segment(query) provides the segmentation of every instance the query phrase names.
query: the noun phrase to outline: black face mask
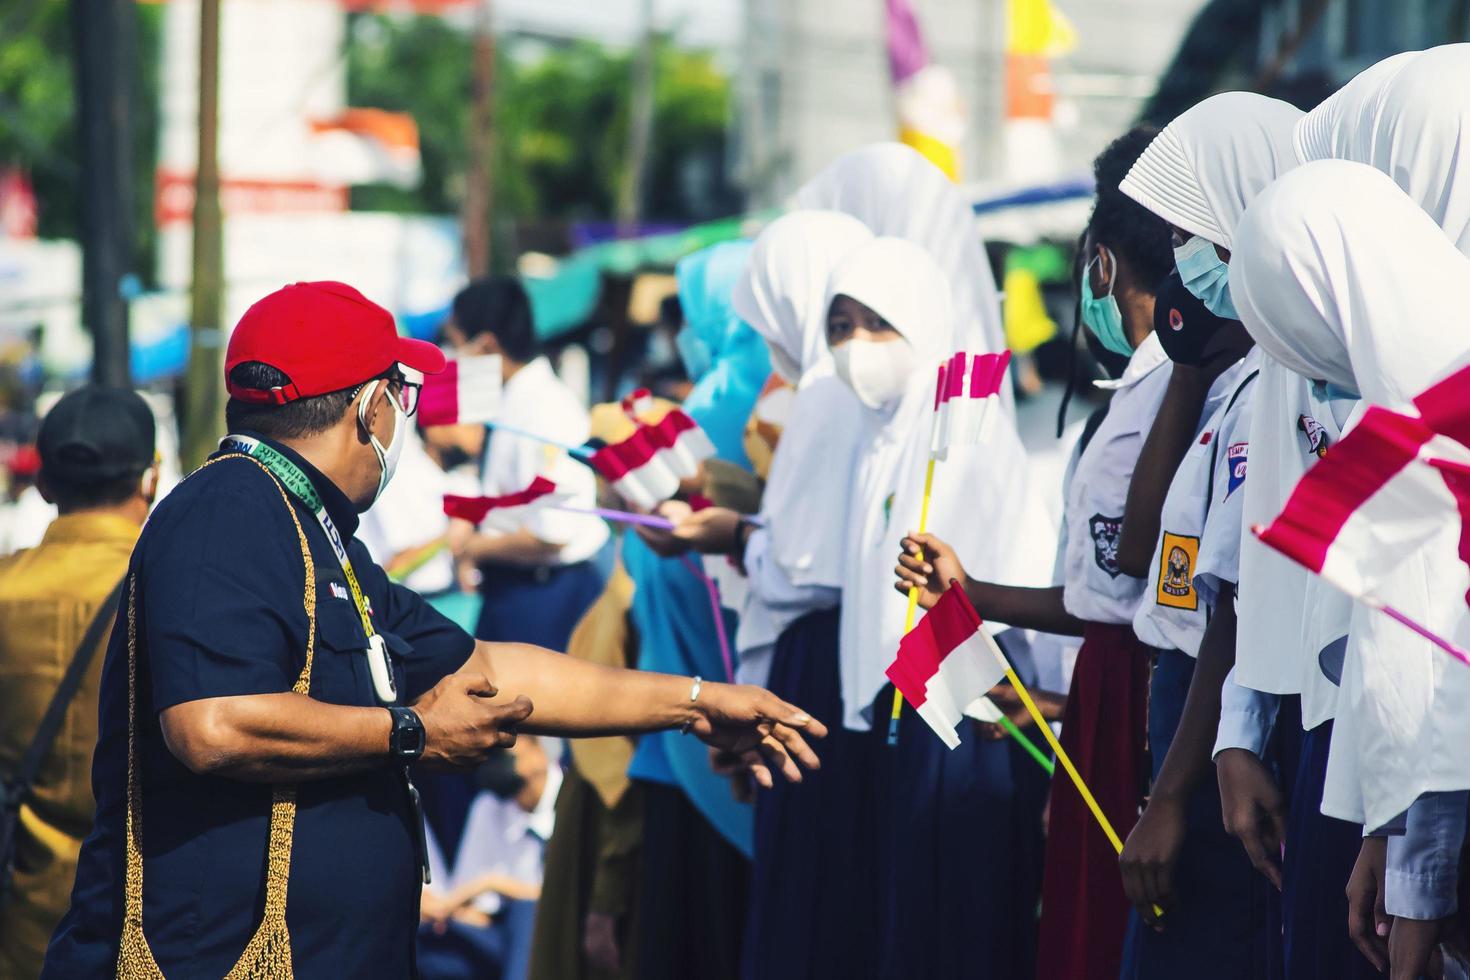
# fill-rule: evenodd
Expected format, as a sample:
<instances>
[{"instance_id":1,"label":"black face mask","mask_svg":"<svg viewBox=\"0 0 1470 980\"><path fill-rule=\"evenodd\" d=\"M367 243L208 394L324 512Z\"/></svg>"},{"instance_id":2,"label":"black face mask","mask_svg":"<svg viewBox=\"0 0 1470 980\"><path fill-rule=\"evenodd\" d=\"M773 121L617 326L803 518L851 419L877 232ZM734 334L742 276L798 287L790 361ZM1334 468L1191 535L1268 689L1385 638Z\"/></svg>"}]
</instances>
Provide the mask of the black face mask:
<instances>
[{"instance_id":1,"label":"black face mask","mask_svg":"<svg viewBox=\"0 0 1470 980\"><path fill-rule=\"evenodd\" d=\"M458 446L450 446L441 451L441 467L447 472L455 469L471 461L471 455Z\"/></svg>"},{"instance_id":2,"label":"black face mask","mask_svg":"<svg viewBox=\"0 0 1470 980\"><path fill-rule=\"evenodd\" d=\"M1233 355L1232 360L1244 355L1253 344L1241 322L1216 316L1185 288L1177 272L1173 271L1161 281L1156 291L1154 314L1154 328L1162 347L1171 360L1177 364L1199 367L1210 363L1221 357Z\"/></svg>"}]
</instances>

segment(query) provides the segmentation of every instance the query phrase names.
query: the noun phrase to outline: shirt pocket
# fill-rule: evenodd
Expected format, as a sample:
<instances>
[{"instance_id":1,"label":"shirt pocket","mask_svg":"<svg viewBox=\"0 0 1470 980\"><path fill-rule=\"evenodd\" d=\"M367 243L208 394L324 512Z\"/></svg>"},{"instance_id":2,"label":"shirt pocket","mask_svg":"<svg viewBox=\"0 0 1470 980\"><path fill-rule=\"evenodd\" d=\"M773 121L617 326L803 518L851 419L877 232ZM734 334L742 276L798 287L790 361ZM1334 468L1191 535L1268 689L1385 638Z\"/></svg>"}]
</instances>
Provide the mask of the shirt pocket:
<instances>
[{"instance_id":1,"label":"shirt pocket","mask_svg":"<svg viewBox=\"0 0 1470 980\"><path fill-rule=\"evenodd\" d=\"M317 647L309 694L315 699L334 704L370 706L377 704L366 659L367 640L359 615L351 602L329 596L317 605Z\"/></svg>"}]
</instances>

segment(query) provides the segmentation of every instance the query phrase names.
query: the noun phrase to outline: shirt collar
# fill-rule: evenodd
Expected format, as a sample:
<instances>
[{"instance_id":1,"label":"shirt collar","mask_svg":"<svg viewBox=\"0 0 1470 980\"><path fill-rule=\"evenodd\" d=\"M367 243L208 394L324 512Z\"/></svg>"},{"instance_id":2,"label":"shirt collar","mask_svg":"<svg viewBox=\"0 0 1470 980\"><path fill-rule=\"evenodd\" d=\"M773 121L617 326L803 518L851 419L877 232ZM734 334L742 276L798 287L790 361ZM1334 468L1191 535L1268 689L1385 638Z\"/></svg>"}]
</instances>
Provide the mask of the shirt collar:
<instances>
[{"instance_id":1,"label":"shirt collar","mask_svg":"<svg viewBox=\"0 0 1470 980\"><path fill-rule=\"evenodd\" d=\"M133 521L114 513L95 511L83 511L57 517L47 528L42 539L42 544L114 542L130 544L136 543L142 528Z\"/></svg>"},{"instance_id":2,"label":"shirt collar","mask_svg":"<svg viewBox=\"0 0 1470 980\"><path fill-rule=\"evenodd\" d=\"M345 540L354 536L359 524L359 515L354 504L337 485L298 453L280 442L252 431L243 431L239 433L261 441L282 454L297 466L311 481L321 498L328 515Z\"/></svg>"},{"instance_id":3,"label":"shirt collar","mask_svg":"<svg viewBox=\"0 0 1470 980\"><path fill-rule=\"evenodd\" d=\"M1155 333L1151 332L1132 354L1122 376L1115 380L1099 380L1093 382L1096 387L1103 390L1114 391L1132 387L1169 359Z\"/></svg>"}]
</instances>

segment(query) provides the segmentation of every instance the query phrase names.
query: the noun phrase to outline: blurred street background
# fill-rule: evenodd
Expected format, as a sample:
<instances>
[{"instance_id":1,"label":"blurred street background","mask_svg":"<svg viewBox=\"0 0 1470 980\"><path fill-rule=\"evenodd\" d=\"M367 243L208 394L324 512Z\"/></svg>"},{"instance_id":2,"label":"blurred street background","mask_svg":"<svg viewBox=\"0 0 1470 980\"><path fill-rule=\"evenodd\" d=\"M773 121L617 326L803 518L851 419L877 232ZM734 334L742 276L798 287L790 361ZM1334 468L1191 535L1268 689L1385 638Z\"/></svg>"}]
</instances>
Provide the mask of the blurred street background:
<instances>
[{"instance_id":1,"label":"blurred street background","mask_svg":"<svg viewBox=\"0 0 1470 980\"><path fill-rule=\"evenodd\" d=\"M201 460L221 431L220 357L225 332L252 300L291 280L344 279L393 311L405 333L435 338L456 289L483 271L519 271L531 292L537 328L563 378L594 403L641 385L677 384L671 266L681 256L712 242L754 233L797 187L842 152L869 142L904 137L944 164L966 189L1004 291L1008 342L1020 358L1024 433L1033 447L1053 436L1060 387L1073 366L1073 249L1091 204L1090 158L1138 118L1161 124L1215 90L1247 87L1309 107L1359 69L1393 52L1466 39L1470 0L917 0L242 0L0 0L0 455L9 502L22 499L35 473L35 420L50 398L90 377L145 390L160 419L166 470L175 477ZM31 542L46 524L41 502L4 507L0 553Z\"/></svg>"}]
</instances>

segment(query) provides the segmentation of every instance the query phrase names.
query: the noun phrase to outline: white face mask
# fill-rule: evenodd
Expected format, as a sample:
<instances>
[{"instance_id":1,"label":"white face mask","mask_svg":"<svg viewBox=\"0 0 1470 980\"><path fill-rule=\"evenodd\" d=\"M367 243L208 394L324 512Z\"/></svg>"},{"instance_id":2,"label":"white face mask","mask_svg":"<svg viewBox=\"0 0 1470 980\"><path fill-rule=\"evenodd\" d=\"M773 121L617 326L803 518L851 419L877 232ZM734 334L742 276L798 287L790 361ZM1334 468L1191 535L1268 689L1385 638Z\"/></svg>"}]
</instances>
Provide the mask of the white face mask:
<instances>
[{"instance_id":1,"label":"white face mask","mask_svg":"<svg viewBox=\"0 0 1470 980\"><path fill-rule=\"evenodd\" d=\"M800 381L802 374L800 365L788 355L784 349L776 345L768 343L772 369L788 382L794 385Z\"/></svg>"},{"instance_id":2,"label":"white face mask","mask_svg":"<svg viewBox=\"0 0 1470 980\"><path fill-rule=\"evenodd\" d=\"M404 436L407 420L398 401L390 396L387 400L394 415L394 426L389 445L385 448L373 433L367 422L367 409L377 391L375 382L369 393L359 400L358 419L368 433L370 442L380 465L380 481L369 506L377 501L394 475L406 440Z\"/></svg>"},{"instance_id":3,"label":"white face mask","mask_svg":"<svg viewBox=\"0 0 1470 980\"><path fill-rule=\"evenodd\" d=\"M914 368L914 356L912 346L904 339L882 343L854 338L832 350L836 375L853 389L860 401L871 409L878 410L898 400L903 394Z\"/></svg>"}]
</instances>

